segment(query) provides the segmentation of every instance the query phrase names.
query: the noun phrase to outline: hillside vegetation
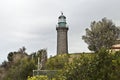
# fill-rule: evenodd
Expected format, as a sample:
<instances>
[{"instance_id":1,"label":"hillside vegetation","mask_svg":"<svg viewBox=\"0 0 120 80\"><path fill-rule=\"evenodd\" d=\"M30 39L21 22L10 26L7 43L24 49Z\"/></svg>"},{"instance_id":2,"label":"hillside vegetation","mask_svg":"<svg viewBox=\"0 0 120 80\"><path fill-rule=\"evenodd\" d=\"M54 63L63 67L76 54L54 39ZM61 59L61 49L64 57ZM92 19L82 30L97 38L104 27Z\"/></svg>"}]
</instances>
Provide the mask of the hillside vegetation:
<instances>
[{"instance_id":1,"label":"hillside vegetation","mask_svg":"<svg viewBox=\"0 0 120 80\"><path fill-rule=\"evenodd\" d=\"M46 50L44 49L38 50L38 51L33 53L29 55L27 55L29 54L24 51L27 50L23 47L18 50L19 51L10 52L7 57L8 59L8 61L4 61L0 66L0 80L27 80L28 76L32 76L33 74L33 70L36 70L37 68L38 57L39 57L41 61L42 57L42 56L45 51L46 53Z\"/></svg>"},{"instance_id":2,"label":"hillside vegetation","mask_svg":"<svg viewBox=\"0 0 120 80\"><path fill-rule=\"evenodd\" d=\"M44 70L58 70L58 71L52 78L52 80L119 80L120 76L119 74L120 72L120 52L114 52L114 53L109 51L105 49L101 49L99 52L93 53L81 53L65 54L57 55L53 57L50 57L41 69ZM11 52L9 53L7 59L8 57L8 61L5 61L1 64L0 69L0 80L48 80L49 78L47 75L33 76L33 70L37 70L37 61L39 56L40 60L42 59L42 55L45 50L43 49L42 49L29 55L23 50L22 52L18 50L19 51Z\"/></svg>"}]
</instances>

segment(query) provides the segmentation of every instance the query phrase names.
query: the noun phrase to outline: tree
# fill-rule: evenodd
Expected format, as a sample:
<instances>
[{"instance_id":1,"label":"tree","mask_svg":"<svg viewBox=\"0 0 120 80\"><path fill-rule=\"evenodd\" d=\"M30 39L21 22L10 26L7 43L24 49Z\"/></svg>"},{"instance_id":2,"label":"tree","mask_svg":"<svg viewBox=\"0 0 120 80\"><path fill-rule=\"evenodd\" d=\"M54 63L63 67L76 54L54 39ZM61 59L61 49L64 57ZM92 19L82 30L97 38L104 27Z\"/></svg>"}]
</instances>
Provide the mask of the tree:
<instances>
[{"instance_id":1,"label":"tree","mask_svg":"<svg viewBox=\"0 0 120 80\"><path fill-rule=\"evenodd\" d=\"M17 51L20 53L25 53L26 49L24 46Z\"/></svg>"},{"instance_id":2,"label":"tree","mask_svg":"<svg viewBox=\"0 0 120 80\"><path fill-rule=\"evenodd\" d=\"M83 35L82 38L88 45L89 50L93 51L97 51L101 48L103 47L106 48L110 48L114 43L115 45L115 41L117 40L119 33L119 29L114 25L112 21L105 18L101 19L103 20L97 22L95 21L92 22L90 26L91 29L87 28L86 31L86 35Z\"/></svg>"},{"instance_id":3,"label":"tree","mask_svg":"<svg viewBox=\"0 0 120 80\"><path fill-rule=\"evenodd\" d=\"M7 57L8 61L11 62L15 60L16 61L15 57L16 58L19 59L24 57L28 55L25 51L26 49L27 48L23 47L18 50L19 51L10 52ZM17 56L18 56L18 57L17 58Z\"/></svg>"},{"instance_id":4,"label":"tree","mask_svg":"<svg viewBox=\"0 0 120 80\"><path fill-rule=\"evenodd\" d=\"M14 53L12 52L10 52L7 57L8 61L13 61L13 57Z\"/></svg>"},{"instance_id":5,"label":"tree","mask_svg":"<svg viewBox=\"0 0 120 80\"><path fill-rule=\"evenodd\" d=\"M33 70L35 70L37 68L34 60L28 59L29 58L24 58L19 61L17 61L17 63L13 65L12 66L8 71L3 80L27 80L28 76L32 76L33 74Z\"/></svg>"},{"instance_id":6,"label":"tree","mask_svg":"<svg viewBox=\"0 0 120 80\"><path fill-rule=\"evenodd\" d=\"M67 54L61 54L63 55L59 55L49 58L47 61L46 66L48 70L58 70L63 69L66 63L68 63L69 57L69 55Z\"/></svg>"},{"instance_id":7,"label":"tree","mask_svg":"<svg viewBox=\"0 0 120 80\"><path fill-rule=\"evenodd\" d=\"M25 52L26 48L24 47L20 48L18 51L10 52L7 57L8 61L4 61L0 66L0 80L27 80L28 76L32 76L33 74L33 70L37 70L37 67L38 59L39 57L41 64L42 62L42 69L45 69L45 64L47 60L47 50L45 49L38 50L38 51L33 53L30 55L29 55Z\"/></svg>"},{"instance_id":8,"label":"tree","mask_svg":"<svg viewBox=\"0 0 120 80\"><path fill-rule=\"evenodd\" d=\"M60 75L64 78L66 79L64 80L90 80L86 77L88 77L87 73L88 75L88 65L90 64L92 57L88 56L83 55L85 54L80 54L82 55L78 58L76 58L71 62L65 65L64 69L62 71L62 75Z\"/></svg>"},{"instance_id":9,"label":"tree","mask_svg":"<svg viewBox=\"0 0 120 80\"><path fill-rule=\"evenodd\" d=\"M63 74L62 74L65 79L66 80L119 80L120 78L120 74L119 76L120 70L120 52L118 52L114 54L110 53L109 51L105 49L101 49L98 53L91 57L88 57L84 55L80 57L81 58L75 60L71 63L66 65L64 69L63 70Z\"/></svg>"},{"instance_id":10,"label":"tree","mask_svg":"<svg viewBox=\"0 0 120 80\"><path fill-rule=\"evenodd\" d=\"M36 65L38 62L38 57L40 61L40 62L42 65L41 69L45 69L45 64L47 60L47 50L45 49L40 49L42 50L38 50L38 51L31 54L30 57L35 60Z\"/></svg>"}]
</instances>

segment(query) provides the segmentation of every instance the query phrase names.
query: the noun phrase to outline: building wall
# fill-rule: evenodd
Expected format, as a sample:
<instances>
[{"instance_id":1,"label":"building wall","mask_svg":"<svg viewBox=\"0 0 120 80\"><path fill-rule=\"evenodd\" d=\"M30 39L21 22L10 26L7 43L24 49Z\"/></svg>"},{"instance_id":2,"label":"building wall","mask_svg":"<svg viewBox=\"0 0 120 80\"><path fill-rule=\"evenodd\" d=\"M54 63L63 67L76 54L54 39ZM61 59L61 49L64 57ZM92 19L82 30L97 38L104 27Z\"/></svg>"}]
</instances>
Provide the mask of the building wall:
<instances>
[{"instance_id":1,"label":"building wall","mask_svg":"<svg viewBox=\"0 0 120 80\"><path fill-rule=\"evenodd\" d=\"M57 32L57 54L61 54L68 53L68 41L67 34L68 28L66 27L58 27L56 28Z\"/></svg>"}]
</instances>

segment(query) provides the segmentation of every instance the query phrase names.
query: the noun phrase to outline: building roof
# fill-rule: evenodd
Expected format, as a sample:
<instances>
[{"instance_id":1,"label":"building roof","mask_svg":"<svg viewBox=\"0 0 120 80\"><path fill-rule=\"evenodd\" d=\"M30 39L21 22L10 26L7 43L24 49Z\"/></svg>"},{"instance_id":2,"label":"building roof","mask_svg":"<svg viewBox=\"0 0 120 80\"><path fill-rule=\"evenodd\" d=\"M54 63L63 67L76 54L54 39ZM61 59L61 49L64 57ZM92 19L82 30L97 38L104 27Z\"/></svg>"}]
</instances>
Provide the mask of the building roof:
<instances>
[{"instance_id":1,"label":"building roof","mask_svg":"<svg viewBox=\"0 0 120 80\"><path fill-rule=\"evenodd\" d=\"M112 46L111 49L120 49L120 44L116 44Z\"/></svg>"}]
</instances>

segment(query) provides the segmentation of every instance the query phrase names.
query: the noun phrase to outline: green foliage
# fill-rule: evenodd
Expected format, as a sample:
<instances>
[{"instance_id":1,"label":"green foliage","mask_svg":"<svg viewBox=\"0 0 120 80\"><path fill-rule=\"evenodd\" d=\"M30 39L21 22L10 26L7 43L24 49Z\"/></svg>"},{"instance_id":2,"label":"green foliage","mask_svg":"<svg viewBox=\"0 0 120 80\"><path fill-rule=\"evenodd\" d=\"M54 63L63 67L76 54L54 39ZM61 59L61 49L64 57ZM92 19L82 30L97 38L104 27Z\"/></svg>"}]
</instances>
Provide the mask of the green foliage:
<instances>
[{"instance_id":1,"label":"green foliage","mask_svg":"<svg viewBox=\"0 0 120 80\"><path fill-rule=\"evenodd\" d=\"M45 64L47 60L47 50L45 49L40 49L42 50L38 50L38 51L31 54L30 56L34 61L35 59L35 64L38 64L38 57L42 65L42 68L40 69L45 69L45 67L46 69Z\"/></svg>"},{"instance_id":2,"label":"green foliage","mask_svg":"<svg viewBox=\"0 0 120 80\"><path fill-rule=\"evenodd\" d=\"M9 66L8 67L8 63L9 62L6 61L2 62L1 68L2 67L7 69Z\"/></svg>"},{"instance_id":3,"label":"green foliage","mask_svg":"<svg viewBox=\"0 0 120 80\"><path fill-rule=\"evenodd\" d=\"M38 50L38 51L33 53L29 56L32 56L30 57L34 59L36 64L37 64L38 60L38 56L39 57L41 61L42 57L42 55L46 55L43 53L47 52L46 49L40 49L42 50Z\"/></svg>"},{"instance_id":4,"label":"green foliage","mask_svg":"<svg viewBox=\"0 0 120 80\"><path fill-rule=\"evenodd\" d=\"M112 21L105 18L103 18L102 21L98 21L98 22L93 21L90 26L90 29L87 28L86 31L86 35L82 36L82 38L88 45L89 50L96 51L97 51L103 47L106 48L110 48L115 42L118 37L119 33L119 29L114 25Z\"/></svg>"},{"instance_id":5,"label":"green foliage","mask_svg":"<svg viewBox=\"0 0 120 80\"><path fill-rule=\"evenodd\" d=\"M104 49L100 50L97 54L94 55L96 56L90 57L82 56L78 59L73 61L72 63L66 65L64 69L63 70L63 75L61 76L65 77L65 80L119 80L120 78L120 74L119 76L120 70L120 52L114 53L116 54L111 54L110 52L105 50L106 49Z\"/></svg>"},{"instance_id":6,"label":"green foliage","mask_svg":"<svg viewBox=\"0 0 120 80\"><path fill-rule=\"evenodd\" d=\"M37 68L38 57L40 58L40 62L41 60L43 64L42 69L46 67L44 66L46 61L47 61L47 53L46 49L43 49L39 50L36 52L30 55L29 55L25 52L26 48L24 47L23 47L21 48L17 51L11 52L9 53L7 59L8 57L8 63L7 61L3 62L1 66L0 71L2 75L1 74L2 78L1 76L0 79L5 80L27 80L28 75L29 76L32 76L33 74L33 70L36 70Z\"/></svg>"},{"instance_id":7,"label":"green foliage","mask_svg":"<svg viewBox=\"0 0 120 80\"><path fill-rule=\"evenodd\" d=\"M7 74L4 79L5 80L26 80L27 78L27 76L32 76L33 73L32 70L36 69L36 66L34 61L32 60L27 59L23 59L19 61L15 64L9 69Z\"/></svg>"},{"instance_id":8,"label":"green foliage","mask_svg":"<svg viewBox=\"0 0 120 80\"><path fill-rule=\"evenodd\" d=\"M88 66L87 65L91 62L89 61L93 58L88 56L87 57L83 54L80 54L82 55L78 58L73 60L73 62L66 64L65 68L63 70L63 74L62 72L63 75L61 76L65 77L65 80L79 80L77 79L82 80L87 80L86 77L87 76L86 73L87 71L86 70ZM76 77L76 75L77 75L77 76Z\"/></svg>"},{"instance_id":9,"label":"green foliage","mask_svg":"<svg viewBox=\"0 0 120 80\"><path fill-rule=\"evenodd\" d=\"M32 77L28 77L28 79L26 80L48 80L48 77L46 76L34 76Z\"/></svg>"},{"instance_id":10,"label":"green foliage","mask_svg":"<svg viewBox=\"0 0 120 80\"><path fill-rule=\"evenodd\" d=\"M39 76L28 77L28 79L26 80L65 80L61 78L57 79L59 78L56 79L56 78L49 79L47 76L41 75Z\"/></svg>"},{"instance_id":11,"label":"green foliage","mask_svg":"<svg viewBox=\"0 0 120 80\"><path fill-rule=\"evenodd\" d=\"M63 69L66 63L68 63L68 61L69 55L65 54L61 54L63 55L58 55L54 57L51 57L51 58L47 60L46 66L48 70L56 70Z\"/></svg>"},{"instance_id":12,"label":"green foliage","mask_svg":"<svg viewBox=\"0 0 120 80\"><path fill-rule=\"evenodd\" d=\"M13 61L13 54L15 53L11 52L8 54L7 60L8 58L8 61Z\"/></svg>"},{"instance_id":13,"label":"green foliage","mask_svg":"<svg viewBox=\"0 0 120 80\"><path fill-rule=\"evenodd\" d=\"M20 53L25 54L26 52L25 53L26 49L24 46L17 51Z\"/></svg>"},{"instance_id":14,"label":"green foliage","mask_svg":"<svg viewBox=\"0 0 120 80\"><path fill-rule=\"evenodd\" d=\"M39 57L41 60L42 56L41 57L42 53L43 52L39 51L29 56L24 57L22 57L26 55L24 55L18 52L18 53L16 52L11 55L11 53L9 56L11 60L12 61L6 62L6 60L3 64L3 66L7 66L7 68L9 64L12 64L7 70L6 74L3 80L50 80L48 79L55 80L119 80L120 78L120 74L119 76L120 70L120 52L117 52L113 53L105 49L102 49L96 53L86 54L87 53L70 55L66 54L58 55L54 57L49 58L46 64L47 70L51 70L51 74L48 74L50 71L45 75L46 74L42 74L39 76L28 77L28 76L32 76L33 72L32 70L36 70L37 66L36 65L37 60L35 59ZM52 70L56 70L59 72L54 73L53 74ZM16 59L19 58L19 55L21 59ZM1 75L2 73L4 71L1 71ZM15 61L17 62L14 62Z\"/></svg>"},{"instance_id":15,"label":"green foliage","mask_svg":"<svg viewBox=\"0 0 120 80\"><path fill-rule=\"evenodd\" d=\"M21 48L17 51L11 52L8 54L7 58L9 62L14 62L24 57L28 56L26 52L25 53L26 48L24 47Z\"/></svg>"}]
</instances>

